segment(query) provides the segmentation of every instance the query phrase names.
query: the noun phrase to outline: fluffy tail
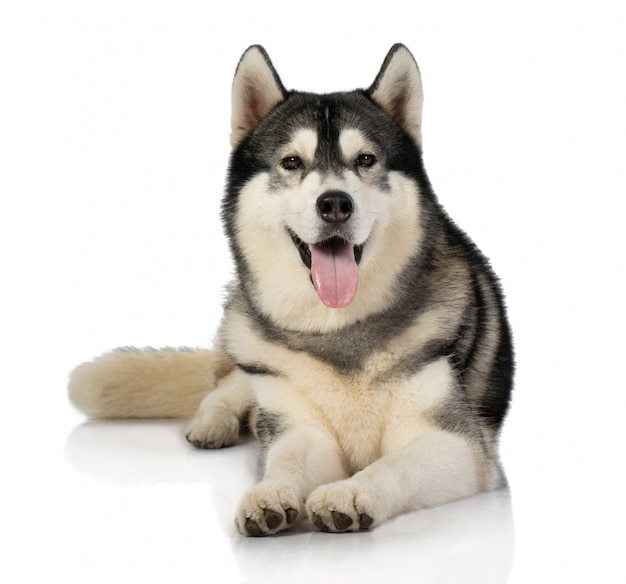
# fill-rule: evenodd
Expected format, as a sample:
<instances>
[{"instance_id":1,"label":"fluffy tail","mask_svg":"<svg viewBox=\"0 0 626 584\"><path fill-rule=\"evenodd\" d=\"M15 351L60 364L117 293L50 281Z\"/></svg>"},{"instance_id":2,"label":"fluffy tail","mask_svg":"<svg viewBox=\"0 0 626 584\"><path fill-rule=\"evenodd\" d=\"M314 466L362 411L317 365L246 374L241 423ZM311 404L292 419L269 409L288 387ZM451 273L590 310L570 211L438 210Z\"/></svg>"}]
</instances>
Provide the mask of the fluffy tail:
<instances>
[{"instance_id":1,"label":"fluffy tail","mask_svg":"<svg viewBox=\"0 0 626 584\"><path fill-rule=\"evenodd\" d=\"M93 418L186 418L191 417L206 394L215 387L218 378L224 375L232 365L220 354L207 350L179 349L144 349L124 348L112 351L79 366L71 373L68 390L70 401L81 411Z\"/></svg>"}]
</instances>

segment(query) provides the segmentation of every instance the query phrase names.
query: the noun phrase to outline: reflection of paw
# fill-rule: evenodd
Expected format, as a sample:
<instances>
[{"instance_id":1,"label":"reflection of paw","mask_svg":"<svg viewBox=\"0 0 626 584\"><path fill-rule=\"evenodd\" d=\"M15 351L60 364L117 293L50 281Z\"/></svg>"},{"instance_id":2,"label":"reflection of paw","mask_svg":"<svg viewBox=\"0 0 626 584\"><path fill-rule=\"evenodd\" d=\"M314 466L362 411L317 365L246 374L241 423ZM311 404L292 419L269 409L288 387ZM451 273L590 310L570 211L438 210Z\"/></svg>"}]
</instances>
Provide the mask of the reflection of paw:
<instances>
[{"instance_id":1,"label":"reflection of paw","mask_svg":"<svg viewBox=\"0 0 626 584\"><path fill-rule=\"evenodd\" d=\"M189 424L186 436L186 439L197 448L214 449L230 446L236 443L239 435L239 420L232 411L226 408L218 406L210 406L203 409L199 409Z\"/></svg>"},{"instance_id":2,"label":"reflection of paw","mask_svg":"<svg viewBox=\"0 0 626 584\"><path fill-rule=\"evenodd\" d=\"M318 487L309 497L306 504L308 516L311 522L318 530L326 532L341 532L366 530L374 523L375 515L373 506L360 488L348 480Z\"/></svg>"},{"instance_id":3,"label":"reflection of paw","mask_svg":"<svg viewBox=\"0 0 626 584\"><path fill-rule=\"evenodd\" d=\"M241 503L235 522L238 529L243 535L258 536L271 535L290 528L299 514L301 503L296 490L283 483L272 481L263 481L254 487Z\"/></svg>"}]
</instances>

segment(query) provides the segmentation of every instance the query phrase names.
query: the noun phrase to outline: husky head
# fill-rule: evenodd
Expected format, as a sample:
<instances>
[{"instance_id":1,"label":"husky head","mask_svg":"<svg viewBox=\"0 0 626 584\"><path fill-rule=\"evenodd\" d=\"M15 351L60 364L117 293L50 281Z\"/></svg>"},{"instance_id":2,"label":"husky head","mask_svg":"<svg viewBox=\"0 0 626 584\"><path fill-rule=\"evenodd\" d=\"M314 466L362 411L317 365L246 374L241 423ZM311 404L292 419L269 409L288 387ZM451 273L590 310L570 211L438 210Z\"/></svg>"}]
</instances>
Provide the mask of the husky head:
<instances>
[{"instance_id":1,"label":"husky head","mask_svg":"<svg viewBox=\"0 0 626 584\"><path fill-rule=\"evenodd\" d=\"M223 204L223 217L237 266L240 285L261 312L289 327L307 328L305 321L318 322L322 319L350 322L386 308L401 286L401 274L419 250L422 234L423 193L428 187L421 160L421 125L422 91L419 70L410 52L402 45L393 46L369 89L323 95L286 90L263 48L254 45L245 52L236 70L232 96L232 152L228 188Z\"/></svg>"}]
</instances>

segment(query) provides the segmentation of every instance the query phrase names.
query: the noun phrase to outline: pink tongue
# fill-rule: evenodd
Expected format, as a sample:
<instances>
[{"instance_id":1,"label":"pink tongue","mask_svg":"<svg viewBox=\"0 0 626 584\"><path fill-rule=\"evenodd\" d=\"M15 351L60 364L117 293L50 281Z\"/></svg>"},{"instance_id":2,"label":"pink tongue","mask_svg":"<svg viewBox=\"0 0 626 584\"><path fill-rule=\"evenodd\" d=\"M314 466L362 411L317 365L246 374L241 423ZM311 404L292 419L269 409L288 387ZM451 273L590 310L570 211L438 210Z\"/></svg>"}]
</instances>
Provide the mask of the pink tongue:
<instances>
[{"instance_id":1,"label":"pink tongue","mask_svg":"<svg viewBox=\"0 0 626 584\"><path fill-rule=\"evenodd\" d=\"M325 305L332 308L340 308L349 305L354 298L358 285L359 276L354 254L353 245L349 243L335 240L330 244L323 245L313 244L311 250L311 272L314 285L320 298Z\"/></svg>"}]
</instances>

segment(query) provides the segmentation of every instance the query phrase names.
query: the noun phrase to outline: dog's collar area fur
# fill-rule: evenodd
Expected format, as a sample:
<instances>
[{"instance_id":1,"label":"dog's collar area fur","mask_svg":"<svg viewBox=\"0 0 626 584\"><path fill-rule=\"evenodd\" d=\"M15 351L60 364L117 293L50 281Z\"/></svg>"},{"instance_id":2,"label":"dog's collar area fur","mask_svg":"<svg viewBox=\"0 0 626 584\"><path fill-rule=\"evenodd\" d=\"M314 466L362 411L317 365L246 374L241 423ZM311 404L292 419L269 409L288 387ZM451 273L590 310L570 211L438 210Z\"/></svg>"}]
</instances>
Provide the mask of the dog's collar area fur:
<instances>
[{"instance_id":1,"label":"dog's collar area fur","mask_svg":"<svg viewBox=\"0 0 626 584\"><path fill-rule=\"evenodd\" d=\"M311 253L310 246L298 237L294 232L287 228L288 233L299 252L303 264L310 270L312 258ZM353 246L355 261L358 266L361 262L364 244ZM332 246L334 241L342 241L340 237L334 236L322 242L316 243L319 245L325 245Z\"/></svg>"}]
</instances>

